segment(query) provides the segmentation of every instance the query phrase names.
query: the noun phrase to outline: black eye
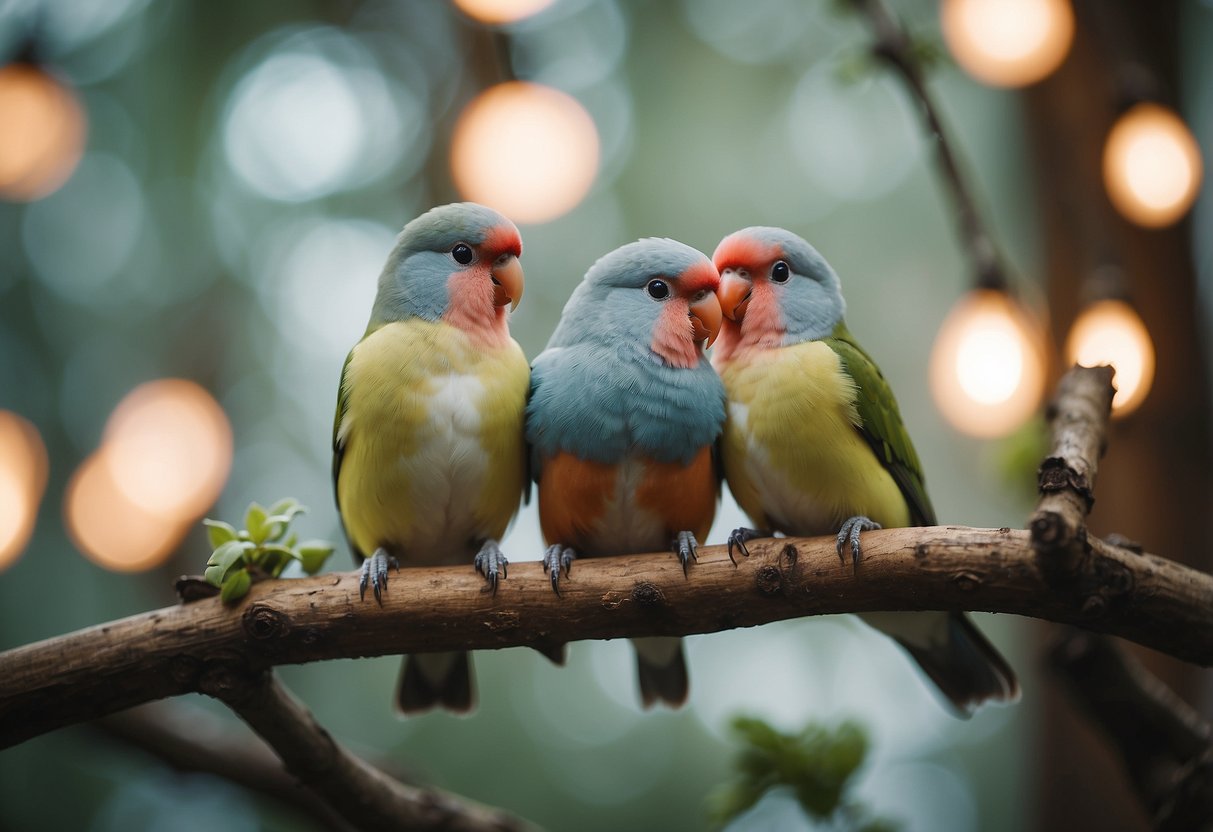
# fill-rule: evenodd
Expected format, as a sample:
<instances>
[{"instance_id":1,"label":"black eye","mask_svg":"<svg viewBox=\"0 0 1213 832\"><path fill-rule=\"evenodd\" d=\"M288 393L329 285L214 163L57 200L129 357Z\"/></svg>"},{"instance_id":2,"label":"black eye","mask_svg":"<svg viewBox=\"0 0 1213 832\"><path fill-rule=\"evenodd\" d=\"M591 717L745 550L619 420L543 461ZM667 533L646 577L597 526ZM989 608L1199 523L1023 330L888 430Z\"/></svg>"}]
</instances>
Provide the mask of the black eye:
<instances>
[{"instance_id":1,"label":"black eye","mask_svg":"<svg viewBox=\"0 0 1213 832\"><path fill-rule=\"evenodd\" d=\"M462 265L467 265L472 261L474 255L472 250L466 243L458 243L453 248L451 253L456 262Z\"/></svg>"},{"instance_id":2,"label":"black eye","mask_svg":"<svg viewBox=\"0 0 1213 832\"><path fill-rule=\"evenodd\" d=\"M790 269L786 262L781 260L775 263L771 270L771 280L777 283L782 283L787 281L790 276Z\"/></svg>"},{"instance_id":3,"label":"black eye","mask_svg":"<svg viewBox=\"0 0 1213 832\"><path fill-rule=\"evenodd\" d=\"M646 290L651 297L658 300L662 300L666 298L670 295L670 290L667 284L663 280L655 279L647 283Z\"/></svg>"}]
</instances>

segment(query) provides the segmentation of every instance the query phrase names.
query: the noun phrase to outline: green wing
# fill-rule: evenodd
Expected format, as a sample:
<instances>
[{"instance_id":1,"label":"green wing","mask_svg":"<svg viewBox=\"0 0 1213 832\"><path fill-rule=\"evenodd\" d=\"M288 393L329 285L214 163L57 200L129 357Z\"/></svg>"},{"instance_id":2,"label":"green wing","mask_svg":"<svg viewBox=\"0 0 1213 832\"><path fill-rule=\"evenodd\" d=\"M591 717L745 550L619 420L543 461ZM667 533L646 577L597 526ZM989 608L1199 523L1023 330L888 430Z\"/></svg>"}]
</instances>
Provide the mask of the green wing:
<instances>
[{"instance_id":1,"label":"green wing","mask_svg":"<svg viewBox=\"0 0 1213 832\"><path fill-rule=\"evenodd\" d=\"M333 449L332 476L335 501L345 537L355 559L361 561L365 556L354 544L345 528L344 518L342 514L337 484L345 452L345 443L339 440L340 429L348 408L348 396L346 384L346 377L353 355L352 349L343 365L339 385L333 431L332 444Z\"/></svg>"},{"instance_id":2,"label":"green wing","mask_svg":"<svg viewBox=\"0 0 1213 832\"><path fill-rule=\"evenodd\" d=\"M824 340L840 358L843 368L855 382L858 388L856 403L861 423L858 430L893 477L908 504L912 521L917 525L936 525L935 514L926 491L921 463L906 430L893 392L877 366L858 344L841 321L831 337Z\"/></svg>"}]
</instances>

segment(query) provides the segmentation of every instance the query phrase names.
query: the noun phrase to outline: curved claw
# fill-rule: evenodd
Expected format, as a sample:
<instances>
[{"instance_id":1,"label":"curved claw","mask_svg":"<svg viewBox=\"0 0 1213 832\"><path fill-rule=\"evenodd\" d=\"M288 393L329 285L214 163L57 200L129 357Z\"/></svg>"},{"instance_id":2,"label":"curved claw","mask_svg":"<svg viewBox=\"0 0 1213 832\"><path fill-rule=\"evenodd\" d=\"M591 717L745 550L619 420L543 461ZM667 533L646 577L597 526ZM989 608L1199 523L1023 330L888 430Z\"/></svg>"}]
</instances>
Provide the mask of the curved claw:
<instances>
[{"instance_id":1,"label":"curved claw","mask_svg":"<svg viewBox=\"0 0 1213 832\"><path fill-rule=\"evenodd\" d=\"M862 549L860 541L860 532L875 530L883 528L880 524L863 515L858 515L849 518L842 525L836 537L836 550L840 559L845 561L844 547L849 544L851 551L853 564L857 567L862 558Z\"/></svg>"},{"instance_id":2,"label":"curved claw","mask_svg":"<svg viewBox=\"0 0 1213 832\"><path fill-rule=\"evenodd\" d=\"M508 561L497 542L491 539L485 541L474 559L473 564L477 572L484 576L487 585L480 591L490 592L495 596L500 581L508 578Z\"/></svg>"},{"instance_id":3,"label":"curved claw","mask_svg":"<svg viewBox=\"0 0 1213 832\"><path fill-rule=\"evenodd\" d=\"M359 585L360 600L364 602L367 585L371 585L376 602L382 607L382 594L387 588L389 566L399 572L399 565L397 560L380 548L375 551L373 555L363 561L360 572Z\"/></svg>"},{"instance_id":4,"label":"curved claw","mask_svg":"<svg viewBox=\"0 0 1213 832\"><path fill-rule=\"evenodd\" d=\"M727 550L731 562L736 566L736 562L733 552L736 547L745 557L749 557L750 553L746 544L751 540L771 536L767 532L745 527L740 527L733 530L727 538Z\"/></svg>"},{"instance_id":5,"label":"curved claw","mask_svg":"<svg viewBox=\"0 0 1213 832\"><path fill-rule=\"evenodd\" d=\"M689 564L692 559L697 562L698 558L697 550L699 543L695 535L689 531L680 531L671 544L673 553L680 559L684 573L684 577L688 577Z\"/></svg>"},{"instance_id":6,"label":"curved claw","mask_svg":"<svg viewBox=\"0 0 1213 832\"><path fill-rule=\"evenodd\" d=\"M551 585L556 595L560 596L559 583L560 572L562 568L566 577L570 574L572 562L577 558L575 550L569 547L558 544L553 544L546 549L543 557L542 564L549 574Z\"/></svg>"}]
</instances>

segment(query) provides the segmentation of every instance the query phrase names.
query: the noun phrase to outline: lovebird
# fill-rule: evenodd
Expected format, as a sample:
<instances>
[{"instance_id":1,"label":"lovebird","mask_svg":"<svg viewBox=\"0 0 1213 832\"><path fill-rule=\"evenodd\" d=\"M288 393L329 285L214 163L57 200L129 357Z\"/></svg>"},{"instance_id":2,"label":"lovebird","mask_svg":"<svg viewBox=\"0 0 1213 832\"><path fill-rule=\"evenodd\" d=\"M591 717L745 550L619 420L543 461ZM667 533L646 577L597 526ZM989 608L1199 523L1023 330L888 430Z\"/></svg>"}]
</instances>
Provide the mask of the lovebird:
<instances>
[{"instance_id":1,"label":"lovebird","mask_svg":"<svg viewBox=\"0 0 1213 832\"><path fill-rule=\"evenodd\" d=\"M471 202L436 207L405 225L383 268L366 332L347 357L341 376L333 437L333 478L339 515L353 555L361 562L360 595L370 583L377 601L386 589L389 565L435 566L472 562L494 592L508 565L498 543L518 509L526 482L525 407L529 381L529 363L509 332L507 307L516 307L523 293L520 234L514 224L496 211ZM469 711L474 703L472 673L467 653L436 653L406 657L397 693L397 706L406 714L438 705L453 711Z\"/></svg>"},{"instance_id":2,"label":"lovebird","mask_svg":"<svg viewBox=\"0 0 1213 832\"><path fill-rule=\"evenodd\" d=\"M725 419L724 390L704 351L721 327L717 271L706 255L674 240L649 238L623 246L597 260L571 295L548 346L533 362L526 425L542 533L548 545L542 562L558 595L561 569L567 578L574 558L650 552L670 548L681 560L685 572L712 525L721 489L714 449ZM680 638L654 637L635 640L640 696L646 708L659 700L676 707L685 701L688 691L687 672Z\"/></svg>"},{"instance_id":3,"label":"lovebird","mask_svg":"<svg viewBox=\"0 0 1213 832\"><path fill-rule=\"evenodd\" d=\"M855 564L862 558L860 532L888 526L935 525L935 514L925 488L921 463L904 426L894 394L878 368L848 330L844 320L845 306L838 276L818 251L797 235L777 227L749 227L723 238L712 257L721 274L720 300L725 320L712 357L728 395L728 416L722 441L723 467L731 492L757 529L739 528L728 538L730 554L737 548L747 555L746 541L778 532L793 536L835 534L840 558L848 545ZM899 642L963 717L985 700L1016 700L1019 687L1011 667L962 612L869 613L860 617Z\"/></svg>"}]
</instances>

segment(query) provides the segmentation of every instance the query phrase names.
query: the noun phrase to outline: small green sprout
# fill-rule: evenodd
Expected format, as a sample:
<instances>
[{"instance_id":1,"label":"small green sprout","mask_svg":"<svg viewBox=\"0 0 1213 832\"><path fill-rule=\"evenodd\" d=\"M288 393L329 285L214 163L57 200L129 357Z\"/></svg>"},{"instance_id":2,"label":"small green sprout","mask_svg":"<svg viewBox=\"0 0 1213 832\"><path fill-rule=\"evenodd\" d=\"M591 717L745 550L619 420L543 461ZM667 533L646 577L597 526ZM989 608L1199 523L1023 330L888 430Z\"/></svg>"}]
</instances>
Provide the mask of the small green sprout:
<instances>
[{"instance_id":1,"label":"small green sprout","mask_svg":"<svg viewBox=\"0 0 1213 832\"><path fill-rule=\"evenodd\" d=\"M304 572L310 575L319 571L335 548L327 541L313 540L300 543L296 534L288 532L292 520L307 509L292 498L285 498L266 508L255 502L248 507L244 520L245 528L239 530L224 521L204 519L213 551L208 561L204 577L207 582L220 588L220 596L225 603L233 603L244 597L255 579L277 578L291 561L298 561Z\"/></svg>"}]
</instances>

